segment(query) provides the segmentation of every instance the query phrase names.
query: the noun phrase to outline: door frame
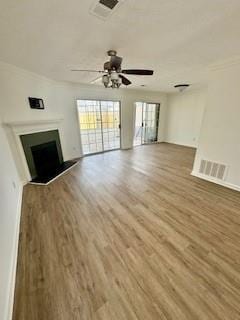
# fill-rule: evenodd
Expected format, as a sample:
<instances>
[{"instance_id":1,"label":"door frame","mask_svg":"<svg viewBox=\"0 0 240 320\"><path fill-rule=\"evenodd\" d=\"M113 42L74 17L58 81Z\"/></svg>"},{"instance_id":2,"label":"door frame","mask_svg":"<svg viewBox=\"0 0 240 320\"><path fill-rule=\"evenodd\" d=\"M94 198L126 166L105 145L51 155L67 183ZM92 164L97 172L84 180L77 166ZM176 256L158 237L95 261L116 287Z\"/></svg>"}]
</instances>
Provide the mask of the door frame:
<instances>
[{"instance_id":1,"label":"door frame","mask_svg":"<svg viewBox=\"0 0 240 320\"><path fill-rule=\"evenodd\" d=\"M122 149L122 115L121 100L105 99L83 98L76 98L76 114L78 121L78 126L80 134L80 143L81 157L85 157L93 155L101 154L102 153L114 151ZM115 149L109 150L105 150L97 152L87 154L83 154L82 144L81 137L81 129L79 119L77 100L88 101L96 101L100 102L100 110L101 108L101 101L112 102L118 102L119 104L119 119L120 141L120 147ZM101 131L101 132L103 136L102 128ZM101 122L101 128L102 126L102 120ZM101 119L102 117L102 112L101 114ZM102 141L103 143L103 140Z\"/></svg>"}]
</instances>

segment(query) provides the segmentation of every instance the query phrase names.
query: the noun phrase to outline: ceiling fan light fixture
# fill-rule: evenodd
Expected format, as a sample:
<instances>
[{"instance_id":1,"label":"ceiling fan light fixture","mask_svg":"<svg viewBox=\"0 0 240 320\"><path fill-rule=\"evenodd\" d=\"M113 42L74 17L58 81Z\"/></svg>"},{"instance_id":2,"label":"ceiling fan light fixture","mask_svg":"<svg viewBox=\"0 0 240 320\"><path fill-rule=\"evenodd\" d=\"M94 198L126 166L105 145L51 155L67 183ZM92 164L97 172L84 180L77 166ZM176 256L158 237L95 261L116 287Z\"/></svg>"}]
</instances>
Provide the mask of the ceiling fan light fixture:
<instances>
[{"instance_id":1,"label":"ceiling fan light fixture","mask_svg":"<svg viewBox=\"0 0 240 320\"><path fill-rule=\"evenodd\" d=\"M107 75L103 75L102 77L102 81L105 87L107 88L109 85L109 76Z\"/></svg>"},{"instance_id":2,"label":"ceiling fan light fixture","mask_svg":"<svg viewBox=\"0 0 240 320\"><path fill-rule=\"evenodd\" d=\"M112 71L110 75L111 80L115 81L116 79L116 82L119 78L119 76L117 72L116 71Z\"/></svg>"},{"instance_id":3,"label":"ceiling fan light fixture","mask_svg":"<svg viewBox=\"0 0 240 320\"><path fill-rule=\"evenodd\" d=\"M179 85L176 85L173 87L179 90L179 92L182 92L190 86L190 84L177 84Z\"/></svg>"}]
</instances>

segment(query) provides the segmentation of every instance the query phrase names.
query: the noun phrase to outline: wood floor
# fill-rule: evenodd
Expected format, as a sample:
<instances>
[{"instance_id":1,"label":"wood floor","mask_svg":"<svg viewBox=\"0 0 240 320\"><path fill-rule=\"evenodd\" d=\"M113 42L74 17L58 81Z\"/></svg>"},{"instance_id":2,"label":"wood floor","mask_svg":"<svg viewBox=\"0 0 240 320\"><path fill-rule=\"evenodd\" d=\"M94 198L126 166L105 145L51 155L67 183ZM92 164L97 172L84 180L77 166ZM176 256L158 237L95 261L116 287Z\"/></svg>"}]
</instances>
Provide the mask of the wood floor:
<instances>
[{"instance_id":1,"label":"wood floor","mask_svg":"<svg viewBox=\"0 0 240 320\"><path fill-rule=\"evenodd\" d=\"M128 151L117 151L85 158L72 170L48 186L25 186L24 194L14 312L13 320L155 320L216 319L236 320L240 319L240 194L236 192L190 176L194 155L194 149L165 144L139 147Z\"/></svg>"}]
</instances>

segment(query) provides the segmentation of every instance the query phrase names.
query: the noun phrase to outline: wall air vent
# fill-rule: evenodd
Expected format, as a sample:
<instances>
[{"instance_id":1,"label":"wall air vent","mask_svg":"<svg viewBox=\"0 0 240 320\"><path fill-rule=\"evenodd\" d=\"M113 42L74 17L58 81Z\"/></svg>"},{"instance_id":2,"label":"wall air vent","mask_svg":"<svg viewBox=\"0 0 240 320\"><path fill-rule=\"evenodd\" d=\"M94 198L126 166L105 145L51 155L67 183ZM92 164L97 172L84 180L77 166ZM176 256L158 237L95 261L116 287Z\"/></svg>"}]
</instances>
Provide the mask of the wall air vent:
<instances>
[{"instance_id":1,"label":"wall air vent","mask_svg":"<svg viewBox=\"0 0 240 320\"><path fill-rule=\"evenodd\" d=\"M93 5L92 5L90 9L90 13L99 18L105 20L110 17L113 13L113 12L117 12L116 11L125 0L97 0L99 1L95 1Z\"/></svg>"},{"instance_id":2,"label":"wall air vent","mask_svg":"<svg viewBox=\"0 0 240 320\"><path fill-rule=\"evenodd\" d=\"M223 164L221 164L214 162L202 159L200 164L199 173L207 176L221 180L225 180L226 175L227 171L227 166Z\"/></svg>"}]
</instances>

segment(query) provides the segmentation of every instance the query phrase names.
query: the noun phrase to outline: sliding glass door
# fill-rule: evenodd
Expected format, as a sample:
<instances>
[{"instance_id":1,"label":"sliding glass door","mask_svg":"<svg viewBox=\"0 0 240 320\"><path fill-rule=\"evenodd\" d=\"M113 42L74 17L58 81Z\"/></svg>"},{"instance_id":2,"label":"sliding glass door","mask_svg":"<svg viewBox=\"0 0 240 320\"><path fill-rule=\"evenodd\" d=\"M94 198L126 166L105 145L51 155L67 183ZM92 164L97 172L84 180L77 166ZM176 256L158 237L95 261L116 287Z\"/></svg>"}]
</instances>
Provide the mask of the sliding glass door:
<instances>
[{"instance_id":1,"label":"sliding glass door","mask_svg":"<svg viewBox=\"0 0 240 320\"><path fill-rule=\"evenodd\" d=\"M144 126L143 135L143 142L146 143L150 143L157 142L158 138L158 131L159 119L160 105L156 103L144 103L143 106L143 128Z\"/></svg>"},{"instance_id":2,"label":"sliding glass door","mask_svg":"<svg viewBox=\"0 0 240 320\"><path fill-rule=\"evenodd\" d=\"M156 103L135 102L136 111L135 122L134 147L142 144L151 143L157 142L158 138L159 117L160 109L160 104Z\"/></svg>"},{"instance_id":3,"label":"sliding glass door","mask_svg":"<svg viewBox=\"0 0 240 320\"><path fill-rule=\"evenodd\" d=\"M143 135L143 103L139 102L136 102L135 105L135 125L134 142L134 146L137 146L142 144L143 143L142 139Z\"/></svg>"},{"instance_id":4,"label":"sliding glass door","mask_svg":"<svg viewBox=\"0 0 240 320\"><path fill-rule=\"evenodd\" d=\"M106 151L111 150L119 149L121 144L120 137L120 101L111 101L89 100L77 100L77 104L81 138L82 148L83 155L97 153Z\"/></svg>"}]
</instances>

